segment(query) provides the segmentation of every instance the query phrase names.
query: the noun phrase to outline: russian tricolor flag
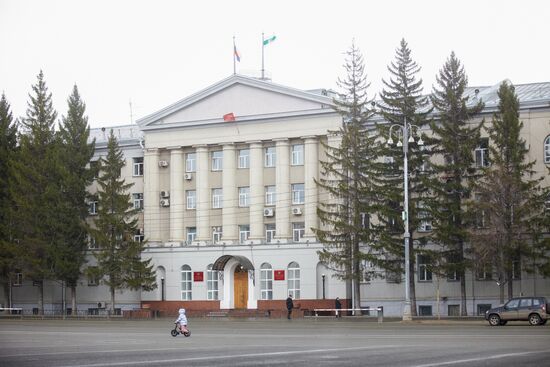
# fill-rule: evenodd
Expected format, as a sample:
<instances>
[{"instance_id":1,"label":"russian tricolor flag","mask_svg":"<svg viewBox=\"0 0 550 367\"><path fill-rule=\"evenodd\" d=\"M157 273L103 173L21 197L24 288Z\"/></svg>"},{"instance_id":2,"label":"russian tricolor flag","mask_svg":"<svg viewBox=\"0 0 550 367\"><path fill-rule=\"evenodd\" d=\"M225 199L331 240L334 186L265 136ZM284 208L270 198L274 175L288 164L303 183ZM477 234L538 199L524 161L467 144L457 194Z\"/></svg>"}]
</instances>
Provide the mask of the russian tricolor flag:
<instances>
[{"instance_id":1,"label":"russian tricolor flag","mask_svg":"<svg viewBox=\"0 0 550 367\"><path fill-rule=\"evenodd\" d=\"M240 55L236 47L236 45L234 45L234 57L239 63L240 61Z\"/></svg>"}]
</instances>

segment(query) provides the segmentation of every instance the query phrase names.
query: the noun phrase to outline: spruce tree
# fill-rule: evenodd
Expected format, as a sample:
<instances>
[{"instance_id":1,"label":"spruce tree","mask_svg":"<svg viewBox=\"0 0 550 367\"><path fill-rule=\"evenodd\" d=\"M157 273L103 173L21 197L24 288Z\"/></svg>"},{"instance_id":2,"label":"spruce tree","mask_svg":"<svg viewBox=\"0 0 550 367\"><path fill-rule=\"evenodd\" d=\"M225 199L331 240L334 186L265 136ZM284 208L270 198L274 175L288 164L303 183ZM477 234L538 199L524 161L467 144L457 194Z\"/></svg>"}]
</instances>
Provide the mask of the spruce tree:
<instances>
[{"instance_id":1,"label":"spruce tree","mask_svg":"<svg viewBox=\"0 0 550 367\"><path fill-rule=\"evenodd\" d=\"M64 147L61 151L61 177L64 200L60 204L58 210L59 219L64 225L60 230L60 240L54 252L55 258L55 269L57 278L65 282L71 290L72 313L76 315L76 289L82 266L85 262L88 239L88 231L85 220L88 215L87 188L93 181L94 174L89 167L89 163L94 154L95 142L88 143L89 133L88 119L85 115L85 105L80 96L76 84L68 100L68 109L67 116L63 116L59 132L60 144Z\"/></svg>"},{"instance_id":2,"label":"spruce tree","mask_svg":"<svg viewBox=\"0 0 550 367\"><path fill-rule=\"evenodd\" d=\"M416 78L420 68L412 58L407 42L403 39L396 51L395 60L387 67L390 74L390 80L383 80L384 87L381 93L380 112L385 121L378 125L378 133L381 140L387 141L392 130L392 139L402 140L404 138L398 134L403 130L394 125L402 127L406 124L411 124L410 132L417 142L421 136L421 131L428 123L428 115L431 111L428 107L428 98L422 95L422 80ZM380 192L386 203L378 214L378 220L382 229L380 240L376 244L379 252L385 256L385 260L381 264L388 274L402 274L405 268L404 229L402 214L404 207L399 203L404 203L404 182L403 173L404 153L402 148L396 145L385 144L382 150L383 160L386 162L383 175L384 179L384 187ZM411 142L408 146L408 168L409 204L408 208L409 234L409 273L411 308L412 316L416 315L416 299L414 275L416 253L427 243L426 237L417 237L415 232L425 214L419 208L423 206L423 198L426 194L426 188L421 178L423 164L428 160L427 154L430 150Z\"/></svg>"},{"instance_id":3,"label":"spruce tree","mask_svg":"<svg viewBox=\"0 0 550 367\"><path fill-rule=\"evenodd\" d=\"M493 116L491 125L487 129L490 141L489 148L490 166L483 169L483 177L476 183L475 190L480 194L481 202L473 204L476 211L485 213L486 224L474 232L473 243L476 254L482 264L490 264L496 267L497 281L500 291L500 301L504 303L505 285L508 290L508 298L513 297L513 280L514 262L521 261L522 256L531 252L533 243L527 240L526 235L529 231L531 221L544 214L539 185L543 177L536 178L533 168L535 161L528 161L528 149L525 141L521 136L523 124L519 119L519 102L514 86L505 81L500 86L498 92L499 101L498 110Z\"/></svg>"},{"instance_id":4,"label":"spruce tree","mask_svg":"<svg viewBox=\"0 0 550 367\"><path fill-rule=\"evenodd\" d=\"M142 260L141 255L144 248L144 243L134 239L137 229L137 220L136 215L138 210L133 208L129 191L133 184L127 184L121 176L121 170L125 163L122 152L111 129L106 157L100 160L100 174L97 182L99 186L98 197L99 204L98 217L94 221L95 228L91 232L99 248L93 254L97 261L97 266L88 268L89 275L100 278L102 282L109 287L111 299L110 312L114 314L115 306L115 291L125 289L150 291L156 288L155 273L151 264L151 259Z\"/></svg>"},{"instance_id":5,"label":"spruce tree","mask_svg":"<svg viewBox=\"0 0 550 367\"><path fill-rule=\"evenodd\" d=\"M3 93L0 102L0 170L3 174L0 175L0 281L4 291L4 298L10 306L12 304L11 295L9 291L14 273L18 271L19 258L14 240L13 225L13 215L14 205L10 188L13 180L11 179L12 165L12 161L16 160L17 155L17 125L13 118L9 103Z\"/></svg>"},{"instance_id":6,"label":"spruce tree","mask_svg":"<svg viewBox=\"0 0 550 367\"><path fill-rule=\"evenodd\" d=\"M30 99L26 113L26 117L21 120L23 132L20 139L21 150L19 158L14 164L14 183L12 190L17 209L15 213L15 220L16 236L21 250L24 254L24 274L38 286L38 313L43 314L43 282L52 276L52 251L57 238L60 223L56 220L57 216L57 206L60 201L61 195L60 186L58 181L59 149L55 136L55 123L57 115L52 104L52 97L47 87L41 70L36 84L32 86L33 94L29 94Z\"/></svg>"},{"instance_id":7,"label":"spruce tree","mask_svg":"<svg viewBox=\"0 0 550 367\"><path fill-rule=\"evenodd\" d=\"M475 176L474 160L473 153L478 144L482 123L473 123L471 119L485 107L481 100L469 107L469 97L465 95L468 79L460 62L453 51L436 78L437 84L431 96L431 101L437 115L437 122L430 123L434 138L427 138L427 142L433 146L432 153L437 155L429 167L433 174L425 177L430 193L427 203L428 211L433 225L432 242L437 246L436 253L432 256L440 256L437 262L442 265L439 274L455 274L461 285L461 316L467 316L465 271L466 267L465 245L469 242L468 236L470 223L466 210L465 202L470 195L472 180Z\"/></svg>"},{"instance_id":8,"label":"spruce tree","mask_svg":"<svg viewBox=\"0 0 550 367\"><path fill-rule=\"evenodd\" d=\"M317 185L334 200L322 201L317 211L321 227L313 229L324 248L319 253L319 259L335 272L337 278L353 282L354 302L353 308L360 308L360 283L364 280L365 270L361 265L366 261L376 264L376 258L365 245L373 242L376 237L376 228L371 225L369 219L376 211L377 200L375 194L378 183L378 161L377 144L373 135L367 129L366 121L373 114L369 109L370 102L367 95L368 84L365 75L363 57L353 43L346 57L345 69L347 73L346 78L337 80L342 92L338 98L334 99L335 109L342 117L344 125L337 131L331 132L339 142L339 146L323 143L328 159L321 162L322 178L317 181Z\"/></svg>"}]
</instances>

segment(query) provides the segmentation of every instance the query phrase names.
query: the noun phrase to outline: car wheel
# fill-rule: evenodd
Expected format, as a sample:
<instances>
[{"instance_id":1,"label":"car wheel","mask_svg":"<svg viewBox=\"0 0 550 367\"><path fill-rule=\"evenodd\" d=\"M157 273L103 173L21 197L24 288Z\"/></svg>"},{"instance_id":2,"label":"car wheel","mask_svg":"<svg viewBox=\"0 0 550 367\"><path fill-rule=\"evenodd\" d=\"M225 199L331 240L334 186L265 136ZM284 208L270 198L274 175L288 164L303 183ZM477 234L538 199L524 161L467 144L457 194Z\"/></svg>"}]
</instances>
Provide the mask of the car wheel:
<instances>
[{"instance_id":1,"label":"car wheel","mask_svg":"<svg viewBox=\"0 0 550 367\"><path fill-rule=\"evenodd\" d=\"M529 316L529 323L534 326L539 325L541 324L542 320L540 316L538 314L534 313L530 315Z\"/></svg>"},{"instance_id":2,"label":"car wheel","mask_svg":"<svg viewBox=\"0 0 550 367\"><path fill-rule=\"evenodd\" d=\"M490 315L489 316L488 321L491 326L496 326L500 325L501 321L501 318L496 314L492 314Z\"/></svg>"}]
</instances>

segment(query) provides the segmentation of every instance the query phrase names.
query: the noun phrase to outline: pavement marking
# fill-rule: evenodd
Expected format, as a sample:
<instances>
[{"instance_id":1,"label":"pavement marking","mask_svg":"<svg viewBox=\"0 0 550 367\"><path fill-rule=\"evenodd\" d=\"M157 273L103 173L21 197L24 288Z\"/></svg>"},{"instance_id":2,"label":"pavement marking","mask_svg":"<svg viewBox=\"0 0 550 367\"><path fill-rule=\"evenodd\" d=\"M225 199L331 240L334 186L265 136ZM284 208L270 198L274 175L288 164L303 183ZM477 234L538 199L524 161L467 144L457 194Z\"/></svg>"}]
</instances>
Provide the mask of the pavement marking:
<instances>
[{"instance_id":1,"label":"pavement marking","mask_svg":"<svg viewBox=\"0 0 550 367\"><path fill-rule=\"evenodd\" d=\"M489 356L485 356L477 358L473 358L460 360L441 362L417 365L410 367L430 367L445 366L450 365L467 363L487 360L492 359L498 359L502 358L523 356L533 354L545 353L549 353L549 351L532 351L530 352L521 352L515 353L501 354Z\"/></svg>"},{"instance_id":2,"label":"pavement marking","mask_svg":"<svg viewBox=\"0 0 550 367\"><path fill-rule=\"evenodd\" d=\"M260 353L256 353L233 355L212 356L198 357L184 358L161 360L135 361L123 362L77 365L65 366L63 367L100 367L136 365L149 364L172 363L196 361L214 360L234 358L245 358L256 357L275 356L299 354L305 354L347 351L364 350L386 348L390 348L403 347L396 345L381 346L343 348L321 349L276 352Z\"/></svg>"}]
</instances>

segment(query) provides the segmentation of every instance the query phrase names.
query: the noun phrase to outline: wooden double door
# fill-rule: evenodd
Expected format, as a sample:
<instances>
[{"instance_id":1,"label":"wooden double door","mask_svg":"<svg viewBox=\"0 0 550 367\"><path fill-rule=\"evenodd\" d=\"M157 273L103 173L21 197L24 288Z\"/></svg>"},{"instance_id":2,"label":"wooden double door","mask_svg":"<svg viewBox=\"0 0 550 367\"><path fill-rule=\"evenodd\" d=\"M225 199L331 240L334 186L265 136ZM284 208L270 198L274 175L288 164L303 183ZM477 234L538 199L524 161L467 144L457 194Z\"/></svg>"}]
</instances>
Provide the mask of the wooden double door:
<instances>
[{"instance_id":1,"label":"wooden double door","mask_svg":"<svg viewBox=\"0 0 550 367\"><path fill-rule=\"evenodd\" d=\"M238 265L234 273L234 283L233 281L234 289L234 309L247 309L248 291L248 271L244 270Z\"/></svg>"}]
</instances>

